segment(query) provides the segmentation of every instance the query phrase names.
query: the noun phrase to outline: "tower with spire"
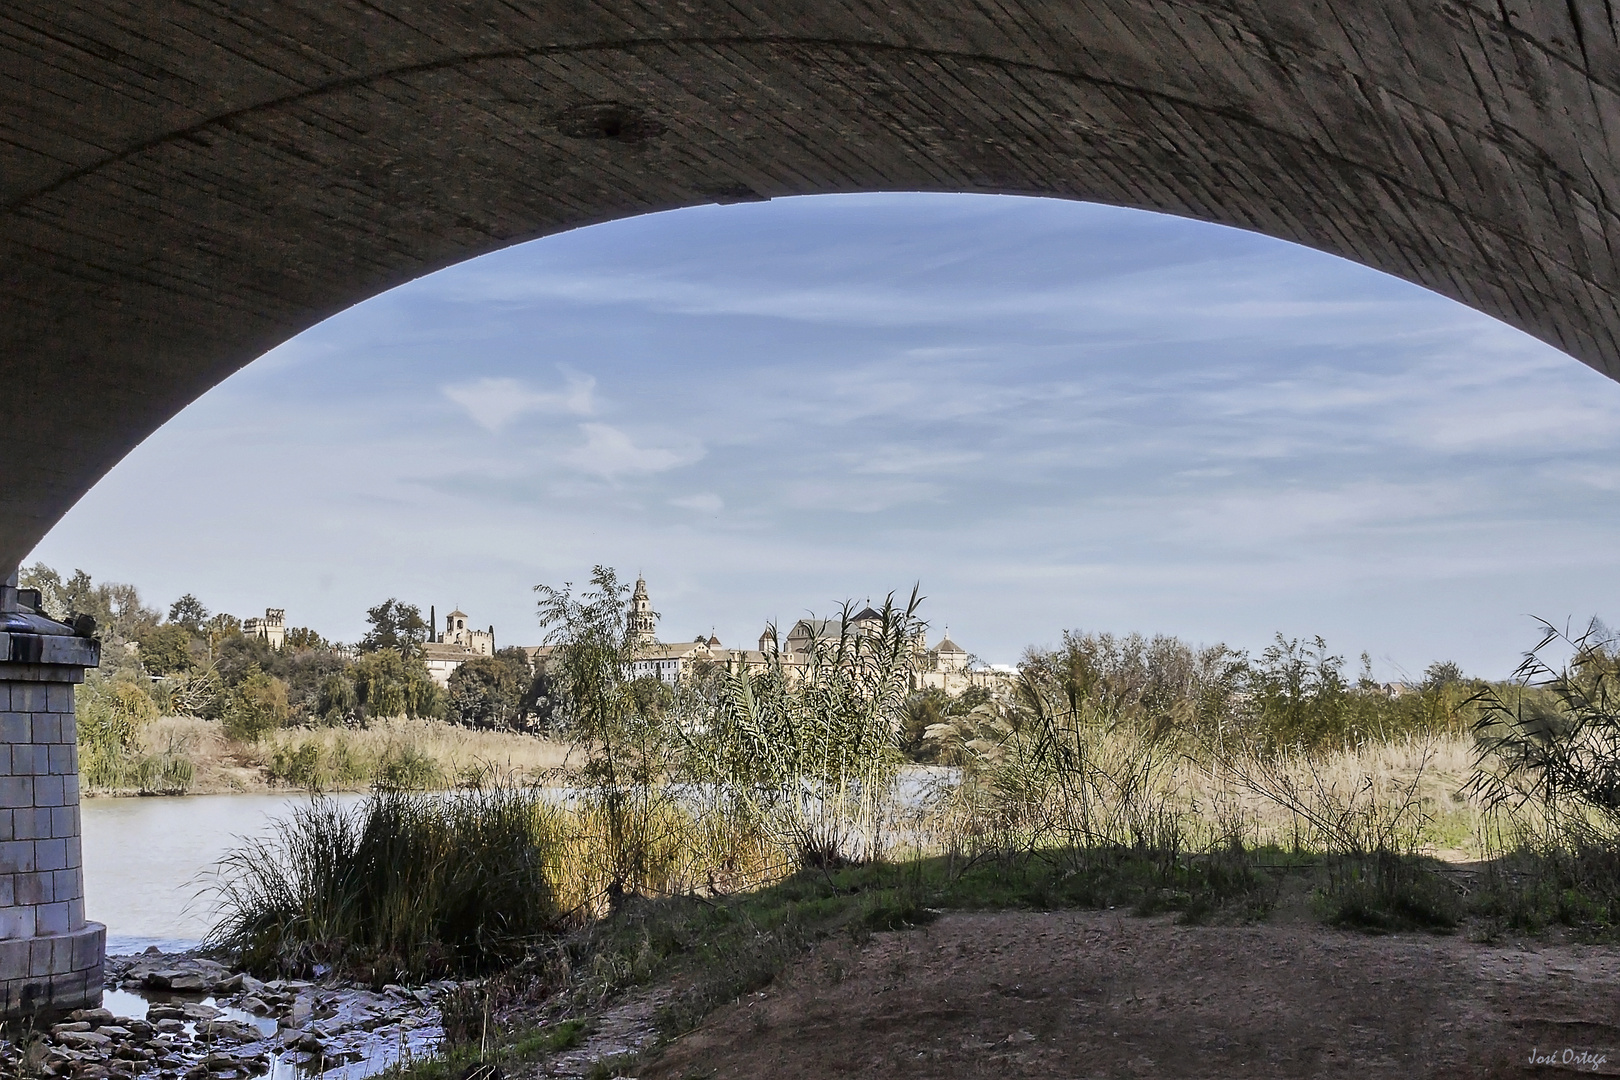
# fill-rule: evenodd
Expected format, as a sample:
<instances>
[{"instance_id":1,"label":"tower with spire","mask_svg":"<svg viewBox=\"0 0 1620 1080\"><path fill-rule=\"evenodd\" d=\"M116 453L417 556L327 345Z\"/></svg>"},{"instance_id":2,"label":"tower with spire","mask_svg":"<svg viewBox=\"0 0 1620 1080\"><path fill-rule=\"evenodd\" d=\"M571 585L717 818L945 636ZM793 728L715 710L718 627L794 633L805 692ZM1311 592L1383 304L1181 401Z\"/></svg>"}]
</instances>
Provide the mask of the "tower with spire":
<instances>
[{"instance_id":1,"label":"tower with spire","mask_svg":"<svg viewBox=\"0 0 1620 1080\"><path fill-rule=\"evenodd\" d=\"M658 615L652 608L644 578L638 576L631 600L631 609L627 616L627 633L633 643L640 645L651 645L657 643L656 628Z\"/></svg>"}]
</instances>

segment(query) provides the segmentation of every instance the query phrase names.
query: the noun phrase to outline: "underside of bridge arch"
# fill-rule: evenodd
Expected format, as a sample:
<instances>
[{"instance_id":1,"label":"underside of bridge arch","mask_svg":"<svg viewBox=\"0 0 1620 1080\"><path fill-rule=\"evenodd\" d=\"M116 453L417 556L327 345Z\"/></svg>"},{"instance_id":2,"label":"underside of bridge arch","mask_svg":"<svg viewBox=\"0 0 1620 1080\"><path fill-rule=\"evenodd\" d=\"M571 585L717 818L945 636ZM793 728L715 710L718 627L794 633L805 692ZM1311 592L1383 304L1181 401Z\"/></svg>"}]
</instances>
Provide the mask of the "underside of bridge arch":
<instances>
[{"instance_id":1,"label":"underside of bridge arch","mask_svg":"<svg viewBox=\"0 0 1620 1080\"><path fill-rule=\"evenodd\" d=\"M573 4L523 0L397 5L351 0L299 0L254 6L187 0L53 0L0 12L0 309L0 383L7 412L0 483L0 565L14 565L106 470L189 401L270 347L340 309L425 272L519 241L622 216L697 204L814 193L901 190L1016 193L1104 201L1243 227L1329 251L1424 285L1529 331L1610 375L1620 375L1616 198L1620 192L1620 32L1600 0L1531 5L1525 0L1343 0L1280 4L1249 0L849 0L815 5L768 0L602 0Z\"/></svg>"}]
</instances>

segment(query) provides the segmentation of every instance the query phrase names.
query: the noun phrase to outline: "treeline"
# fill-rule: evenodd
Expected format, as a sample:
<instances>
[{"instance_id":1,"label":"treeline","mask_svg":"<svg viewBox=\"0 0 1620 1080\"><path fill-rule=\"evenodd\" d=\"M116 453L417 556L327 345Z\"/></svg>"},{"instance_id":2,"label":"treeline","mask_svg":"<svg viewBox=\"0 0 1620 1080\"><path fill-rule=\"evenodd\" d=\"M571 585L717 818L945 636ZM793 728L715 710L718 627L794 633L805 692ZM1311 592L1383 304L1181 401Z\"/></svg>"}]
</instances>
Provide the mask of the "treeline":
<instances>
[{"instance_id":1,"label":"treeline","mask_svg":"<svg viewBox=\"0 0 1620 1080\"><path fill-rule=\"evenodd\" d=\"M563 726L555 674L535 671L524 649L510 648L462 664L443 689L431 679L422 652L433 631L418 606L391 598L367 610L368 631L352 646L328 640L310 627L289 627L281 649L242 632L242 619L210 609L189 593L162 610L147 607L134 585L96 582L82 569L67 577L40 563L22 573L22 587L38 589L46 612L58 618L93 616L103 641L103 663L81 694L81 729L107 746L108 760L126 756L134 733L153 715L190 715L220 721L229 738L251 742L279 727L358 726L383 717L433 718L478 727L518 730ZM979 686L953 698L934 690L909 695L900 718L899 747L907 759L927 763L963 763L972 755L990 753L1053 702L1102 723L1205 746L1234 744L1315 749L1397 739L1409 734L1466 731L1479 711L1472 704L1487 684L1465 678L1454 663L1432 663L1418 683L1391 688L1374 681L1366 654L1355 672L1318 637L1303 641L1282 637L1256 657L1223 645L1200 648L1174 637L1069 632L1056 649L1030 649L1022 658L1016 675L994 691ZM667 696L667 689L652 679L636 693L650 702Z\"/></svg>"},{"instance_id":2,"label":"treeline","mask_svg":"<svg viewBox=\"0 0 1620 1080\"><path fill-rule=\"evenodd\" d=\"M228 739L253 742L275 728L294 726L361 726L376 718L433 718L486 727L522 728L545 700L545 684L537 678L523 649L509 649L462 664L443 689L431 679L421 651L431 632L418 607L391 598L367 611L368 632L352 646L328 640L310 627L289 627L282 647L272 648L264 637L244 634L242 618L211 610L189 592L162 610L146 605L135 585L96 582L82 569L67 577L41 563L23 570L19 585L38 590L45 614L67 622L83 614L93 618L103 645L101 668L89 673L79 696L81 748L87 780L94 786L184 787L178 755L143 758L137 754L141 730L159 715L195 716L220 722Z\"/></svg>"}]
</instances>

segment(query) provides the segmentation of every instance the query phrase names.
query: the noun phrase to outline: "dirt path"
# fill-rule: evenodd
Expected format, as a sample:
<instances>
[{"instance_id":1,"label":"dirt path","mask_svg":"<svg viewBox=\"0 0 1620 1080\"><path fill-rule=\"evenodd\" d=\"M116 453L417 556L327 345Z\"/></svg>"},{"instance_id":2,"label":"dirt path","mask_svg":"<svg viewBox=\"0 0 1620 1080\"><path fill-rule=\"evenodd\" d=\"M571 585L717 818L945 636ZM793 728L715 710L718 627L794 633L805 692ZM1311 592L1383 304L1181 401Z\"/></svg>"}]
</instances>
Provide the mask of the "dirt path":
<instances>
[{"instance_id":1,"label":"dirt path","mask_svg":"<svg viewBox=\"0 0 1620 1080\"><path fill-rule=\"evenodd\" d=\"M723 1010L640 1073L643 1079L870 1076L875 1077L1512 1077L1573 1071L1620 1076L1620 950L1589 946L1481 945L1458 938L1401 935L1373 938L1306 926L1183 927L1104 912L953 914L924 930L878 935L860 948L848 939L825 944L764 992ZM1532 1067L1532 1052L1556 1061Z\"/></svg>"}]
</instances>

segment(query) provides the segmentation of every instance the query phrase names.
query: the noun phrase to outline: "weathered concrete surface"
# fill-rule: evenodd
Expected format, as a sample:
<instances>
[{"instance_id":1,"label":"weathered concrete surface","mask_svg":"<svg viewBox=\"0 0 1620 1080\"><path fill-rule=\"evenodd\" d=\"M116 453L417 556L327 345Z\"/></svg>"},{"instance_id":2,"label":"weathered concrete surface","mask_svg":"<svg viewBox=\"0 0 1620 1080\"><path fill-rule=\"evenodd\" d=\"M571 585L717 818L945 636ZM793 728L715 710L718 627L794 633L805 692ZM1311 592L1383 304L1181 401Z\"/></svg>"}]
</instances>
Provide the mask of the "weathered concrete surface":
<instances>
[{"instance_id":1,"label":"weathered concrete surface","mask_svg":"<svg viewBox=\"0 0 1620 1080\"><path fill-rule=\"evenodd\" d=\"M1032 193L1151 208L1252 229L1340 254L1438 290L1532 332L1611 375L1620 374L1616 207L1620 200L1620 43L1608 0L1045 0L580 0L461 0L455 4L318 0L35 0L0 10L0 389L8 434L0 454L0 566L13 565L102 473L179 408L271 346L341 308L427 271L521 240L616 217L683 205L804 193L903 189Z\"/></svg>"}]
</instances>

